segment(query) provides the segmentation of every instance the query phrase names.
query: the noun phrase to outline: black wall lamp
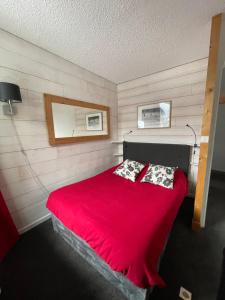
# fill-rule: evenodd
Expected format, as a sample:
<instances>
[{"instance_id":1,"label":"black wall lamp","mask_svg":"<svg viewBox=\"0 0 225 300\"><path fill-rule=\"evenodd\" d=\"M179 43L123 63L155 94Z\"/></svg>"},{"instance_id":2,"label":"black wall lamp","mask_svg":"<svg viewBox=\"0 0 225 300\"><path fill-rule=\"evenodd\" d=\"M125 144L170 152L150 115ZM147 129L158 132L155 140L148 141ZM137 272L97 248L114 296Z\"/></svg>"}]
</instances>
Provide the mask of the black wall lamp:
<instances>
[{"instance_id":1,"label":"black wall lamp","mask_svg":"<svg viewBox=\"0 0 225 300\"><path fill-rule=\"evenodd\" d=\"M3 110L4 114L9 115L13 115L15 114L15 110L12 105L12 103L18 103L22 102L22 100L19 86L15 84L4 82L0 82L0 100L1 102L5 102L9 105L3 106Z\"/></svg>"}]
</instances>

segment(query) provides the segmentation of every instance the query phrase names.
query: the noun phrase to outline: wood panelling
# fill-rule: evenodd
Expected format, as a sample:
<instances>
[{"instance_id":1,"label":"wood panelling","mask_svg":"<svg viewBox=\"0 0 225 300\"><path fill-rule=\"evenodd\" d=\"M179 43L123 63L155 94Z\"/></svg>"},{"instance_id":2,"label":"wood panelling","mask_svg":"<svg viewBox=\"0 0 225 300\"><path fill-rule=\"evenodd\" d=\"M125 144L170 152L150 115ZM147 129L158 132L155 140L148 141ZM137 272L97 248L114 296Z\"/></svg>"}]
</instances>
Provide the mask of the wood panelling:
<instances>
[{"instance_id":1,"label":"wood panelling","mask_svg":"<svg viewBox=\"0 0 225 300\"><path fill-rule=\"evenodd\" d=\"M187 64L131 81L118 85L118 139L125 139L129 141L163 143L169 143L188 144L193 145L194 139L192 132L184 126L188 123L196 129L198 145L200 142L201 129L204 99L204 93L207 70L207 59L203 59ZM171 128L165 129L137 129L137 106L143 104L153 103L157 101L168 101L172 101L172 111ZM190 181L191 192L194 193L198 164L198 158L199 150L191 159L191 165L189 177ZM129 130L133 130L133 134L126 135ZM118 146L118 152L122 151L121 146Z\"/></svg>"},{"instance_id":2,"label":"wood panelling","mask_svg":"<svg viewBox=\"0 0 225 300\"><path fill-rule=\"evenodd\" d=\"M0 30L0 81L9 81L20 85L23 102L15 105L17 113L13 118L18 134L26 155L27 159L21 151L14 127L10 118L2 113L2 103L0 103L0 186L18 229L23 231L49 216L45 206L47 196L46 190L51 191L62 186L87 178L112 166L115 162L110 140L89 142L53 147L49 144L45 116L43 93L47 93L97 103L110 107L110 124L112 139L117 139L117 90L114 84L63 59L5 32ZM27 164L28 159L32 167L32 171ZM34 179L31 174L35 175Z\"/></svg>"},{"instance_id":3,"label":"wood panelling","mask_svg":"<svg viewBox=\"0 0 225 300\"><path fill-rule=\"evenodd\" d=\"M133 89L131 88L142 86L146 84L150 84L167 80L173 78L179 77L184 75L196 73L203 71L205 72L207 70L207 66L208 62L206 58L205 60L199 60L189 64L179 66L150 75L146 76L130 81L126 82L122 84L118 85L118 92L120 92L124 90Z\"/></svg>"},{"instance_id":4,"label":"wood panelling","mask_svg":"<svg viewBox=\"0 0 225 300\"><path fill-rule=\"evenodd\" d=\"M132 96L137 96L142 95L148 93L153 93L168 90L172 88L178 88L189 84L193 84L201 82L205 80L206 75L206 71L202 71L194 73L183 75L184 76L172 78L158 82L138 87L133 88L128 90L121 91L118 96L119 101L120 100Z\"/></svg>"}]
</instances>

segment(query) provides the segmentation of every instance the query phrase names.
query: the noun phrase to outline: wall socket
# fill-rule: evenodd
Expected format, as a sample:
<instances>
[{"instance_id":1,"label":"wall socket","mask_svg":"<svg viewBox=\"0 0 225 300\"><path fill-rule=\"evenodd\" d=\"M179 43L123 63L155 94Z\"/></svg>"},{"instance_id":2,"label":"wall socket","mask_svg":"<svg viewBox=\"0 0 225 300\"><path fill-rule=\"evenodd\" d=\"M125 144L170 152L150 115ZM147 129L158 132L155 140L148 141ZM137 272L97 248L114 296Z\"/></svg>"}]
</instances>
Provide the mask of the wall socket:
<instances>
[{"instance_id":1,"label":"wall socket","mask_svg":"<svg viewBox=\"0 0 225 300\"><path fill-rule=\"evenodd\" d=\"M192 293L185 289L186 288L181 287L180 290L179 297L184 300L191 300L192 298Z\"/></svg>"}]
</instances>

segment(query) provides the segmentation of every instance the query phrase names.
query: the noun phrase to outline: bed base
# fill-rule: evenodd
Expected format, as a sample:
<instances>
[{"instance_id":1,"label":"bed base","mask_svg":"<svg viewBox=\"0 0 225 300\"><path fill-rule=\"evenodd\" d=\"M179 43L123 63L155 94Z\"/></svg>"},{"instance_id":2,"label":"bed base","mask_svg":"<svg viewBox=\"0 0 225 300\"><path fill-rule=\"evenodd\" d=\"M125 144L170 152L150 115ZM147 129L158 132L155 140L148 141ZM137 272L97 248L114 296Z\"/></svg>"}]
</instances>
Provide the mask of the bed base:
<instances>
[{"instance_id":1,"label":"bed base","mask_svg":"<svg viewBox=\"0 0 225 300\"><path fill-rule=\"evenodd\" d=\"M120 273L112 270L95 252L86 242L76 235L62 224L59 219L52 215L52 220L54 231L60 234L63 239L83 258L91 265L106 279L114 286L121 291L124 296L129 300L148 300L152 292L153 288L143 289L136 286L124 276Z\"/></svg>"}]
</instances>

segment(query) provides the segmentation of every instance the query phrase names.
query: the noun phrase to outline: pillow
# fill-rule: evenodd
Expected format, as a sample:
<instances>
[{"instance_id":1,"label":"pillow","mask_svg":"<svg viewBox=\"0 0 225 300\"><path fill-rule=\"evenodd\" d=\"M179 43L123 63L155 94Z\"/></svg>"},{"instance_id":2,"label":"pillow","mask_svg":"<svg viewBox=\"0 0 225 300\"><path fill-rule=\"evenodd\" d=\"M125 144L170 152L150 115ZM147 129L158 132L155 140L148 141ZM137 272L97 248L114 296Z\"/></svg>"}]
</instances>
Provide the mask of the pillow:
<instances>
[{"instance_id":1,"label":"pillow","mask_svg":"<svg viewBox=\"0 0 225 300\"><path fill-rule=\"evenodd\" d=\"M145 175L141 181L142 182L146 182L161 186L169 189L173 189L174 175L176 168L174 167L168 167L159 165L149 164L149 167Z\"/></svg>"},{"instance_id":2,"label":"pillow","mask_svg":"<svg viewBox=\"0 0 225 300\"><path fill-rule=\"evenodd\" d=\"M127 159L114 171L114 175L115 174L124 178L133 181L131 182L135 182L136 179L138 175L142 170L144 167L144 165L138 162Z\"/></svg>"}]
</instances>

